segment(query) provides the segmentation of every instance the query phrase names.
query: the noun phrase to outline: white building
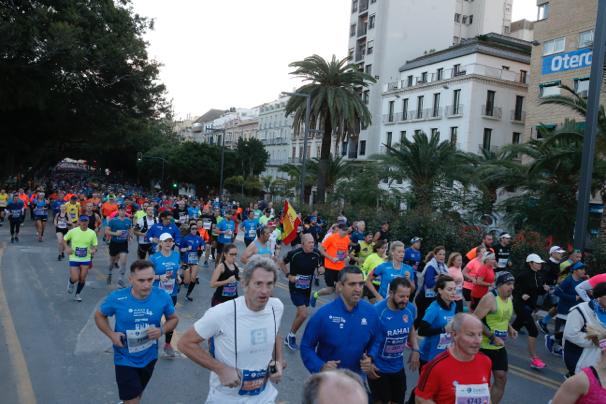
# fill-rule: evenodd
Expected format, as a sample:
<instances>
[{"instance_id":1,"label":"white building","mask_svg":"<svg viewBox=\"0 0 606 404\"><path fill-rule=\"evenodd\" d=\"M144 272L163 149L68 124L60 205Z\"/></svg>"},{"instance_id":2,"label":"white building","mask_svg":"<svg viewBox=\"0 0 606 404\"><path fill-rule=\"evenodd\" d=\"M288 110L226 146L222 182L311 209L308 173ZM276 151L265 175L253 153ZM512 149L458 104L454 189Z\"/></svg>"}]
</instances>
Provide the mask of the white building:
<instances>
[{"instance_id":1,"label":"white building","mask_svg":"<svg viewBox=\"0 0 606 404\"><path fill-rule=\"evenodd\" d=\"M259 110L259 123L257 137L263 144L266 150L269 154L269 160L262 175L277 178L286 178L289 176L278 170L280 166L289 162L289 158L291 151L291 141L293 134L292 123L293 125L293 116L285 117L285 107L289 97L283 96L275 100L262 105Z\"/></svg>"},{"instance_id":2,"label":"white building","mask_svg":"<svg viewBox=\"0 0 606 404\"><path fill-rule=\"evenodd\" d=\"M496 34L489 34L479 38L467 40L458 45L409 61L401 67L399 80L386 84L382 98L382 113L379 119L380 135L376 136L380 141L379 152L384 152L385 146L399 143L403 137L410 139L416 131L423 131L428 135L438 132L441 140L450 140L462 151L478 153L482 149L496 150L503 145L520 142L524 130L525 104L528 88L528 76L531 46L528 42ZM358 154L366 157L374 151L361 139Z\"/></svg>"},{"instance_id":3,"label":"white building","mask_svg":"<svg viewBox=\"0 0 606 404\"><path fill-rule=\"evenodd\" d=\"M444 49L464 39L491 32L502 34L509 34L511 20L512 0L381 0L352 0L352 13L350 17L349 57L351 61L378 80L377 84L373 85L361 95L365 100L374 119L372 125L362 130L357 143L351 142L348 153L349 158L358 158L361 141L366 146L365 156L379 152L380 142L380 118L382 110L382 89L385 84L399 79L398 68L406 61L437 49Z\"/></svg>"},{"instance_id":4,"label":"white building","mask_svg":"<svg viewBox=\"0 0 606 404\"><path fill-rule=\"evenodd\" d=\"M257 121L259 113L259 107L253 108L231 108L219 116L205 122L200 122L193 127L200 132L197 138L200 142L221 145L223 141L222 137L224 132L225 136L224 144L228 148L234 149L239 138L248 138L256 136ZM251 125L255 128L251 133Z\"/></svg>"}]
</instances>

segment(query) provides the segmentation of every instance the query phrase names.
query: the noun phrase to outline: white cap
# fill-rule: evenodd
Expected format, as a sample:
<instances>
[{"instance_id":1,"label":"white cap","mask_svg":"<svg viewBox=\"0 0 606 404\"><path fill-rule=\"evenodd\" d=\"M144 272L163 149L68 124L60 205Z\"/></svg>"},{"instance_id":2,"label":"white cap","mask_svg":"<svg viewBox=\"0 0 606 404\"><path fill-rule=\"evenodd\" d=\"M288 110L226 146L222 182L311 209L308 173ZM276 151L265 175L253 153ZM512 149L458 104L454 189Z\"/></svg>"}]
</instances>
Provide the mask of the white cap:
<instances>
[{"instance_id":1,"label":"white cap","mask_svg":"<svg viewBox=\"0 0 606 404\"><path fill-rule=\"evenodd\" d=\"M552 246L549 251L549 253L550 255L554 253L564 253L567 251L558 246Z\"/></svg>"},{"instance_id":2,"label":"white cap","mask_svg":"<svg viewBox=\"0 0 606 404\"><path fill-rule=\"evenodd\" d=\"M173 236L169 233L162 233L159 238L160 241L164 241L169 239L173 239Z\"/></svg>"},{"instance_id":3,"label":"white cap","mask_svg":"<svg viewBox=\"0 0 606 404\"><path fill-rule=\"evenodd\" d=\"M526 261L528 263L532 262L537 263L544 263L545 261L541 259L541 258L538 254L532 253L527 256Z\"/></svg>"}]
</instances>

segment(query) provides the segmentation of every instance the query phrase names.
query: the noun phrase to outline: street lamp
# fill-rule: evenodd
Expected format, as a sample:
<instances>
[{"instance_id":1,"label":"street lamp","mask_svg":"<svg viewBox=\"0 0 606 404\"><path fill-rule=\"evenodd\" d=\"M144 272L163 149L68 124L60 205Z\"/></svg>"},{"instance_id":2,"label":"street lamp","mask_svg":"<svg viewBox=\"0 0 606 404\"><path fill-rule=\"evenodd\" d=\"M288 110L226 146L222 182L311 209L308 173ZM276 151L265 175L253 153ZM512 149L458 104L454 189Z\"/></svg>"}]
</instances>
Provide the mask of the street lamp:
<instances>
[{"instance_id":1,"label":"street lamp","mask_svg":"<svg viewBox=\"0 0 606 404\"><path fill-rule=\"evenodd\" d=\"M163 157L153 156L144 156L143 153L139 152L137 154L137 161L140 162L144 159L155 160L160 160L162 161L161 182L161 189L163 189L164 182L165 164L168 162Z\"/></svg>"},{"instance_id":2,"label":"street lamp","mask_svg":"<svg viewBox=\"0 0 606 404\"><path fill-rule=\"evenodd\" d=\"M226 133L224 128L218 128L206 127L206 130L212 132L221 132L222 134L221 143L220 166L220 176L219 193L219 197L222 198L223 194L223 188L224 166L224 155L225 137Z\"/></svg>"},{"instance_id":3,"label":"street lamp","mask_svg":"<svg viewBox=\"0 0 606 404\"><path fill-rule=\"evenodd\" d=\"M305 125L302 157L301 180L301 185L300 183L301 190L300 199L302 207L305 203L305 194L304 196L305 188L306 166L307 143L309 132L310 117L311 103L311 93L291 92L283 92L282 94L291 96L306 97Z\"/></svg>"},{"instance_id":4,"label":"street lamp","mask_svg":"<svg viewBox=\"0 0 606 404\"><path fill-rule=\"evenodd\" d=\"M584 250L586 240L589 206L595 149L598 116L600 108L600 94L602 81L606 39L606 0L599 0L595 29L595 35L593 45L593 53L588 96L585 132L583 146L579 189L578 195L575 228L574 233L574 248Z\"/></svg>"}]
</instances>

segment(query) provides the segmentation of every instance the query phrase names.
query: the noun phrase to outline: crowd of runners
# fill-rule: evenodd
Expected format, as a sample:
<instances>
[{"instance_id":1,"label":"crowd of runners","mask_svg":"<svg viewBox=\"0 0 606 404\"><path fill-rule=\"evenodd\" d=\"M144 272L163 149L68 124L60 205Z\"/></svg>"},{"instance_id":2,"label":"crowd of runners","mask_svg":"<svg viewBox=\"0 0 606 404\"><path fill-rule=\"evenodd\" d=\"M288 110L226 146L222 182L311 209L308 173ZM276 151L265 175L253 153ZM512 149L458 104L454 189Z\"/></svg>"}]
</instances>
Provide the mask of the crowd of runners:
<instances>
[{"instance_id":1,"label":"crowd of runners","mask_svg":"<svg viewBox=\"0 0 606 404\"><path fill-rule=\"evenodd\" d=\"M582 252L556 246L529 254L523 262L512 262L510 233L488 234L468 251L452 252L445 246L423 246L423 234L409 235L405 241L392 236L388 222L371 231L360 219L351 221L343 215L326 222L316 211L301 219L293 242L284 245L280 210L264 200L244 207L236 201L145 193L137 188L105 184L94 186L80 178L76 184L69 178L54 179L48 188L0 190L0 225L8 224L11 243L20 243L20 227L26 220L34 222L37 242L57 242L56 258L69 268L66 291L78 303L83 299L87 275L101 249L107 249L110 259L104 272L108 286L115 287L95 313L96 325L112 341L119 398L126 403L138 403L153 372L162 338L164 357L173 358L180 352L210 372L208 403L272 403L278 398L276 386L285 371L282 348L300 352L301 361L311 374L304 387L302 402L397 403L500 403L506 393L508 365L507 345L521 333L527 334L528 366L539 371L547 366L537 353L538 337L549 353L560 357L568 372L552 403L606 403L606 282L606 273L588 278ZM193 303L196 286L214 289L210 309L172 345L172 337L179 320L175 306L179 298ZM297 312L286 336L279 333L285 303L294 305ZM281 276L286 276L291 302L282 302L271 294ZM420 374L416 387L406 394L406 368ZM211 271L210 284L200 285L199 271ZM129 263L129 249L136 249L137 259ZM327 302L313 311L322 295ZM115 327L110 326L109 317L115 317ZM243 253L237 247L244 242Z\"/></svg>"}]
</instances>

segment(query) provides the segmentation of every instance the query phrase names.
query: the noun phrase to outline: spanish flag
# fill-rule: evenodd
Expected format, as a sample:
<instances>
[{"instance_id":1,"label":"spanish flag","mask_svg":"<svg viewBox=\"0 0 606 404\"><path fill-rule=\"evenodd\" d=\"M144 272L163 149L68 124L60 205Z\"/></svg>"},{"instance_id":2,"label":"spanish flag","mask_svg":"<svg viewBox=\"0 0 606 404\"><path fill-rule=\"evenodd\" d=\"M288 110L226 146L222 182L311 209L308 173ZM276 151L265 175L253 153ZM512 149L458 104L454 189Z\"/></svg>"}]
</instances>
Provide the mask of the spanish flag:
<instances>
[{"instance_id":1,"label":"spanish flag","mask_svg":"<svg viewBox=\"0 0 606 404\"><path fill-rule=\"evenodd\" d=\"M280 221L283 226L283 238L282 240L284 244L289 244L296 238L297 232L298 227L301 225L301 221L292 205L285 199L282 216Z\"/></svg>"}]
</instances>

